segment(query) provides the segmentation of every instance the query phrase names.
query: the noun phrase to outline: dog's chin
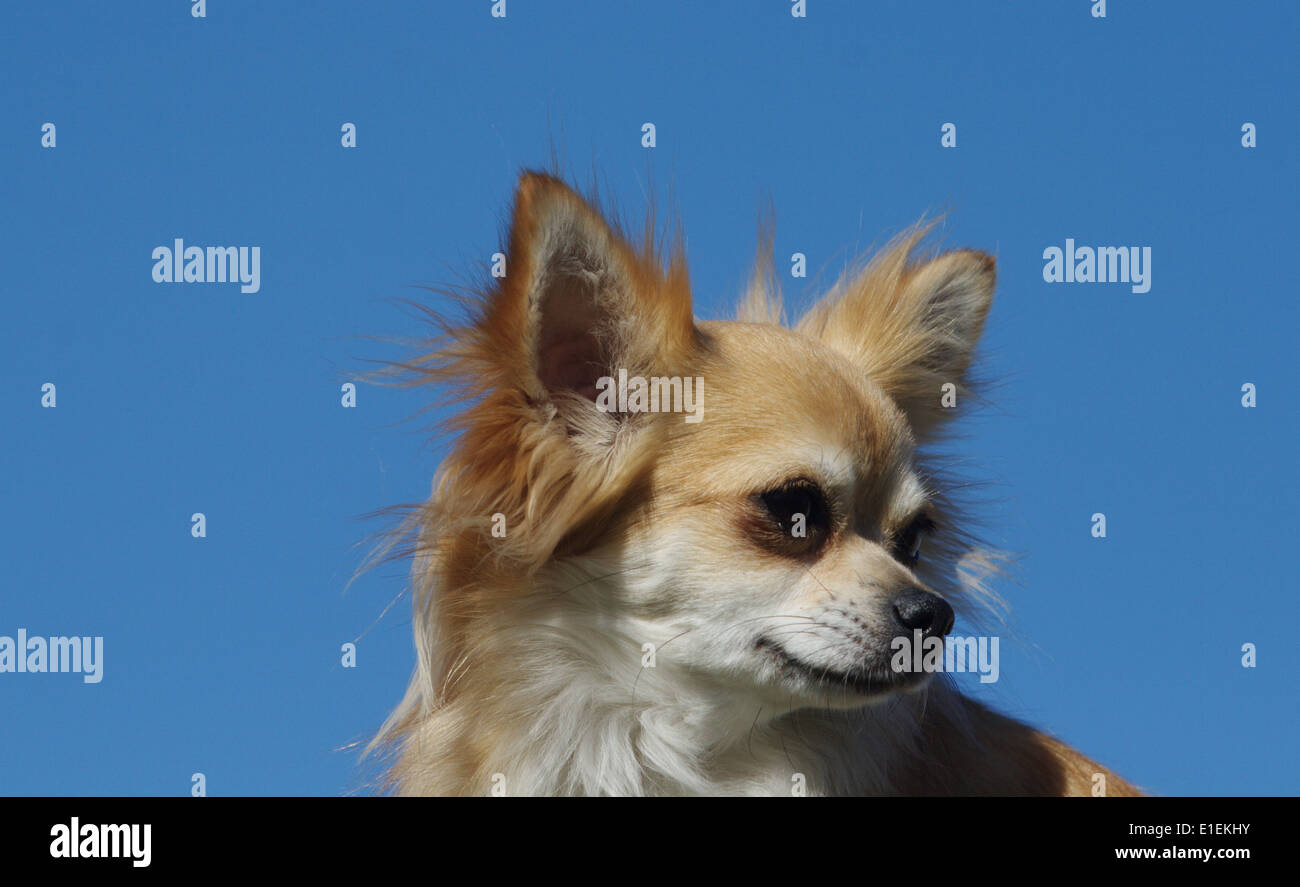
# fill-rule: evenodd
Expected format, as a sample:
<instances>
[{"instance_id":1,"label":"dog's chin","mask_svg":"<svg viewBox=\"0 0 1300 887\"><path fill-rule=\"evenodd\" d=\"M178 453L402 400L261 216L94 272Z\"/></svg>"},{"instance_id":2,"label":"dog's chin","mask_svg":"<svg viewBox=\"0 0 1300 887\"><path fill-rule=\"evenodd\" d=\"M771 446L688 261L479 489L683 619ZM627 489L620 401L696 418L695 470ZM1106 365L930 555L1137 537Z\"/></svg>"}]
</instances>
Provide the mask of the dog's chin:
<instances>
[{"instance_id":1,"label":"dog's chin","mask_svg":"<svg viewBox=\"0 0 1300 887\"><path fill-rule=\"evenodd\" d=\"M890 668L887 654L881 654L876 662L869 657L852 668L842 669L803 660L773 642L762 639L756 644L776 671L776 690L802 700L805 704L832 707L855 708L881 701L895 695L924 689L933 675L925 672L897 672Z\"/></svg>"}]
</instances>

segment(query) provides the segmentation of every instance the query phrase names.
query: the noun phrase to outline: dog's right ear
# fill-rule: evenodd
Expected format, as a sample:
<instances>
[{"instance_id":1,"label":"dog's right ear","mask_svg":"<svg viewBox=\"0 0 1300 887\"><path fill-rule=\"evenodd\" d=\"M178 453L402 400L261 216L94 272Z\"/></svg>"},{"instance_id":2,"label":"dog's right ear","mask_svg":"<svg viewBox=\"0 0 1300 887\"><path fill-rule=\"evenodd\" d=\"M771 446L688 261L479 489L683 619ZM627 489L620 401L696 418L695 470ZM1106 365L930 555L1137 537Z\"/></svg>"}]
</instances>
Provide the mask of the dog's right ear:
<instances>
[{"instance_id":1,"label":"dog's right ear","mask_svg":"<svg viewBox=\"0 0 1300 887\"><path fill-rule=\"evenodd\" d=\"M972 250L955 250L931 257L918 254L918 245L930 226L921 225L896 239L870 262L865 270L844 280L800 321L799 328L847 356L900 405L918 438L925 439L958 411L948 409L941 400L945 385L952 384L953 390L966 389L969 368L992 300L996 278L996 263L992 256Z\"/></svg>"},{"instance_id":2,"label":"dog's right ear","mask_svg":"<svg viewBox=\"0 0 1300 887\"><path fill-rule=\"evenodd\" d=\"M689 288L680 256L664 270L650 249L636 250L584 199L557 179L545 174L525 173L520 182L514 203L506 259L506 274L489 305L479 330L487 335L501 381L518 387L534 405L553 406L571 426L587 426L603 420L594 410L598 380L625 368L630 375L668 373L686 356L695 336ZM605 414L603 421L618 422L617 416Z\"/></svg>"}]
</instances>

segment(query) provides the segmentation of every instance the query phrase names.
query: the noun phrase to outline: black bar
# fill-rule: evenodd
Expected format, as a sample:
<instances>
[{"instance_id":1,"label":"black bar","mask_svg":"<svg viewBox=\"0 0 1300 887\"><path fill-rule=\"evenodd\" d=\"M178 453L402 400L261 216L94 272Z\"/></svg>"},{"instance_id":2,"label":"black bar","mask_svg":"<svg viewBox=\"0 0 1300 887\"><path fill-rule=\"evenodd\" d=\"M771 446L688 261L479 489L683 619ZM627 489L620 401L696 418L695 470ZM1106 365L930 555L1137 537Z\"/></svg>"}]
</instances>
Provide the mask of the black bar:
<instances>
[{"instance_id":1,"label":"black bar","mask_svg":"<svg viewBox=\"0 0 1300 887\"><path fill-rule=\"evenodd\" d=\"M973 861L1005 871L1055 872L1096 869L1166 871L1175 878L1194 866L1225 876L1262 861L1289 868L1295 849L1295 798L1010 799L637 799L167 798L0 798L0 860L67 875L101 871L221 874L284 870L335 875L349 871L376 875L397 865L417 865L407 876L435 882L467 878L463 868L498 875L516 865L527 871L581 869L619 879L695 868L685 861L700 858L736 868L788 864L808 867L808 878L848 864L864 878L890 868L950 875ZM70 832L75 819L82 841L120 836L120 858L54 857L62 831ZM149 866L135 866L131 856L143 857L143 840L131 842L120 829L105 834L98 826L149 825ZM1154 859L1131 858L1130 852L1153 851ZM611 866L596 869L608 855ZM1245 858L1224 857L1243 850Z\"/></svg>"}]
</instances>

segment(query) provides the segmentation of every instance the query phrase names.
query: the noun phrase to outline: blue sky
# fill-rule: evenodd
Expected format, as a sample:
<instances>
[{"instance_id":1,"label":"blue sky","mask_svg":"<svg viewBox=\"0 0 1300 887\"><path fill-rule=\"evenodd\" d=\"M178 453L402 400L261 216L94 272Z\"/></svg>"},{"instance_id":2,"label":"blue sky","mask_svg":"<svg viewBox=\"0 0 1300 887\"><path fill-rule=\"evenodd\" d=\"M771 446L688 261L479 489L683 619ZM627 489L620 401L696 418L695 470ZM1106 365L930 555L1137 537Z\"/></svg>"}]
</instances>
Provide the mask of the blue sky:
<instances>
[{"instance_id":1,"label":"blue sky","mask_svg":"<svg viewBox=\"0 0 1300 887\"><path fill-rule=\"evenodd\" d=\"M366 789L351 743L368 737L399 697L414 657L407 600L402 566L377 569L344 590L378 524L362 514L423 497L442 453L409 417L424 394L362 387L356 410L339 406L339 383L393 349L363 337L416 335L417 323L393 302L477 267L495 250L517 171L547 164L553 142L583 184L594 168L630 215L672 186L685 228L699 316L727 317L753 256L756 211L770 199L776 211L776 256L808 255L810 279L784 281L788 302L804 306L852 255L929 212L949 210L944 242L996 252L1001 277L985 340L985 372L999 381L992 407L969 421L962 452L995 501L982 515L992 542L1020 555L1015 580L999 587L1014 613L997 685L974 691L1068 740L1148 789L1163 794L1295 794L1300 789L1296 580L1297 304L1292 265L1297 200L1296 9L1291 3L1109 3L1107 19L1093 19L1089 3L809 2L807 19L792 19L787 2L621 4L509 0L506 20L491 19L488 3L211 3L200 21L180 2L9 5L0 16L0 174L4 322L0 324L0 633L104 636L104 679L0 673L0 794L188 794L192 772L205 773L209 794L335 794ZM152 250L180 236L193 245L260 245L262 288L152 282ZM1042 251L1066 242L1152 248L1152 287L1044 283ZM340 667L340 644L360 637L357 668ZM191 513L207 515L207 539L190 537ZM358 126L358 148L340 147L342 123ZM1090 536L1092 513L1107 514L1107 539ZM640 147L643 122L657 124L657 148ZM957 148L939 146L944 122L957 124ZM1242 383L1257 385L1258 407L1241 407ZM43 123L57 124L57 147L40 147ZM57 384L57 408L40 406L44 382ZM1242 644L1257 645L1258 667L1241 667ZM1256 124L1258 147L1241 146L1242 123Z\"/></svg>"}]
</instances>

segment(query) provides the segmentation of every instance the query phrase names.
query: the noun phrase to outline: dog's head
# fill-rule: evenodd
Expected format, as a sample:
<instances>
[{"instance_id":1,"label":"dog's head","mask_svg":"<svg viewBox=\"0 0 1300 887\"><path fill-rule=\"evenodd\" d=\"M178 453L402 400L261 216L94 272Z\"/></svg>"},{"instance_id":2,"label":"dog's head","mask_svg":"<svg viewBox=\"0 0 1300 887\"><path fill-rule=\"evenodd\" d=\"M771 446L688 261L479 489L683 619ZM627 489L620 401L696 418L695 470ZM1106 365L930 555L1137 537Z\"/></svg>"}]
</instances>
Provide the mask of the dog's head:
<instances>
[{"instance_id":1,"label":"dog's head","mask_svg":"<svg viewBox=\"0 0 1300 887\"><path fill-rule=\"evenodd\" d=\"M584 199L550 176L528 174L516 197L504 271L474 317L419 366L432 378L458 380L473 402L458 419L462 435L445 468L426 531L440 585L433 611L445 662L529 631L600 634L640 669L649 650L656 667L782 709L814 705L854 705L916 686L924 676L891 668L894 638L942 638L953 626L951 579L958 551L940 487L917 455L965 395L964 381L994 290L994 261L985 254L963 250L917 259L918 231L895 243L859 273L846 277L791 330L780 325L777 305L751 292L745 322L696 322L681 253L659 260L652 241L635 248Z\"/></svg>"}]
</instances>

